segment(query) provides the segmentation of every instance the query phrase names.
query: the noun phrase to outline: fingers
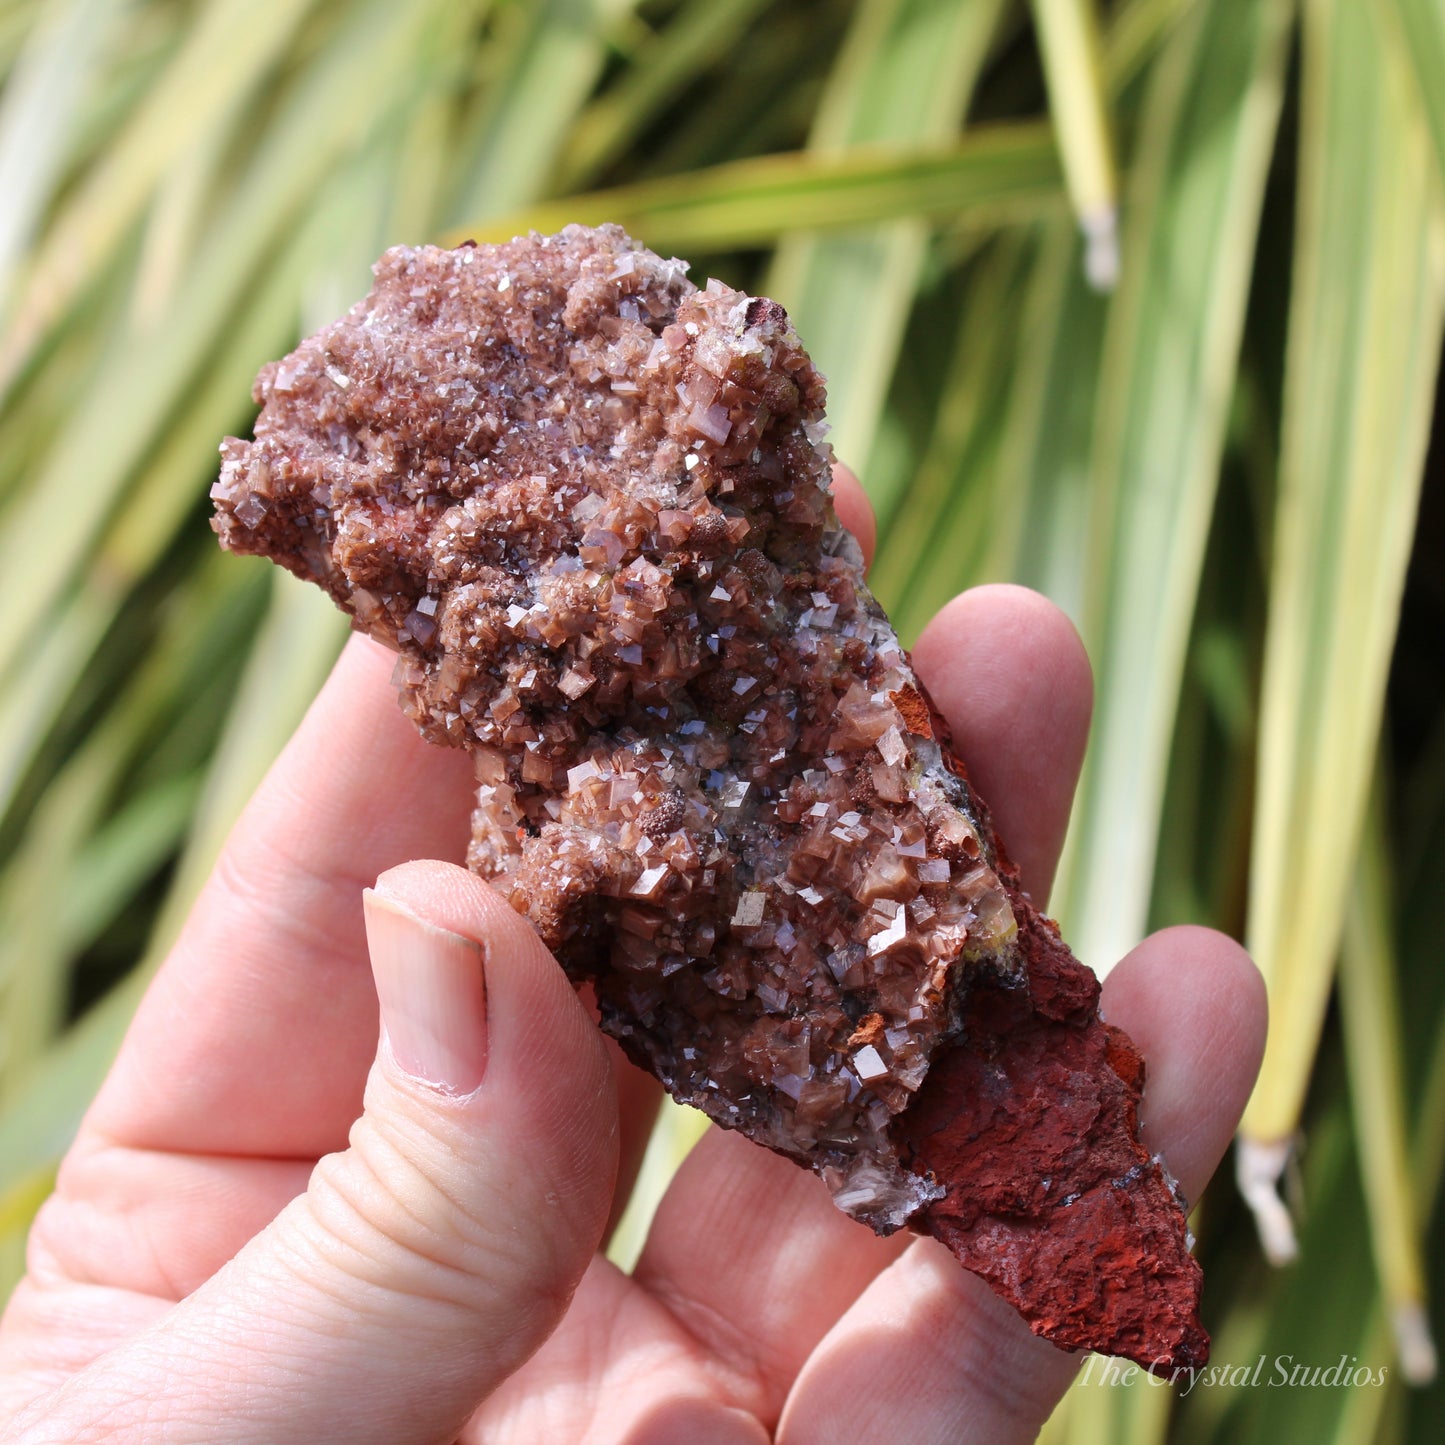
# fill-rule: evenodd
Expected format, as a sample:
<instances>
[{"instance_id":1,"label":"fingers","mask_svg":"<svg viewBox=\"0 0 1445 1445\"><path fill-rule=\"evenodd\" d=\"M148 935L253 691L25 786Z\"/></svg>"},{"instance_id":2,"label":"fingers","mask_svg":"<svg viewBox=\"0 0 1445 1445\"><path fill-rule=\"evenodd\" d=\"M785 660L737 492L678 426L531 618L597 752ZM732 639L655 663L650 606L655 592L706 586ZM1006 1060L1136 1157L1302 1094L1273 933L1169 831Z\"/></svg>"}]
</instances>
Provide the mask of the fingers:
<instances>
[{"instance_id":1,"label":"fingers","mask_svg":"<svg viewBox=\"0 0 1445 1445\"><path fill-rule=\"evenodd\" d=\"M878 1277L813 1356L789 1399L777 1438L788 1445L805 1445L842 1438L859 1441L984 1442L994 1445L1033 1440L1081 1361L1031 1335L1021 1319L932 1241L918 1241L901 1260ZM1197 1197L1227 1147L1260 1064L1264 1035L1264 994L1259 975L1243 950L1220 933L1195 928L1169 930L1151 937L1123 961L1104 987L1105 1016L1132 1034L1145 1053L1148 1071L1142 1111L1145 1143L1159 1152L1190 1198Z\"/></svg>"},{"instance_id":2,"label":"fingers","mask_svg":"<svg viewBox=\"0 0 1445 1445\"><path fill-rule=\"evenodd\" d=\"M462 1445L494 1445L498 1442L587 1442L592 1445L763 1445L772 1438L752 1410L738 1404L734 1384L713 1358L637 1283L599 1255L590 1266L565 1319L535 1356L484 1403L463 1434Z\"/></svg>"},{"instance_id":3,"label":"fingers","mask_svg":"<svg viewBox=\"0 0 1445 1445\"><path fill-rule=\"evenodd\" d=\"M1258 970L1243 948L1214 930L1183 925L1153 934L1122 960L1105 981L1101 1007L1105 1017L1130 1035L1145 1058L1147 1071L1141 1118L1144 1146L1162 1155L1191 1205L1199 1197L1227 1149L1254 1084L1263 1050L1267 1019L1266 991Z\"/></svg>"},{"instance_id":4,"label":"fingers","mask_svg":"<svg viewBox=\"0 0 1445 1445\"><path fill-rule=\"evenodd\" d=\"M729 1378L730 1397L768 1423L775 1422L792 1381L815 1346L873 1278L906 1247L904 1236L883 1240L839 1211L816 1176L732 1133L712 1128L689 1154L661 1204L633 1277L706 1349Z\"/></svg>"},{"instance_id":5,"label":"fingers","mask_svg":"<svg viewBox=\"0 0 1445 1445\"><path fill-rule=\"evenodd\" d=\"M941 1243L920 1239L877 1280L842 1319L805 1368L787 1402L776 1436L781 1445L822 1445L842 1438L864 1445L906 1440L912 1445L1006 1445L1033 1440L1076 1372L1080 1359L1033 1337L1018 1315L975 1276L965 1273Z\"/></svg>"},{"instance_id":6,"label":"fingers","mask_svg":"<svg viewBox=\"0 0 1445 1445\"><path fill-rule=\"evenodd\" d=\"M1051 886L1086 745L1092 704L1092 675L1082 643L1065 614L1040 595L1015 585L979 586L951 601L929 624L912 652L917 670L949 724L957 750L1027 888L1042 906Z\"/></svg>"},{"instance_id":7,"label":"fingers","mask_svg":"<svg viewBox=\"0 0 1445 1445\"><path fill-rule=\"evenodd\" d=\"M638 1177L663 1097L663 1087L654 1077L629 1061L615 1040L604 1035L603 1041L613 1068L618 1102L619 1130L619 1165L612 1209L606 1227L605 1238L610 1240L625 1211Z\"/></svg>"},{"instance_id":8,"label":"fingers","mask_svg":"<svg viewBox=\"0 0 1445 1445\"><path fill-rule=\"evenodd\" d=\"M343 1146L375 1045L376 1000L366 965L360 893L382 870L413 857L462 857L473 788L470 764L462 753L427 745L399 709L390 679L394 656L365 638L350 642L320 695L239 821L173 952L143 1001L117 1062L88 1120L89 1129L125 1146L199 1153L314 1157Z\"/></svg>"},{"instance_id":9,"label":"fingers","mask_svg":"<svg viewBox=\"0 0 1445 1445\"><path fill-rule=\"evenodd\" d=\"M586 1013L529 926L479 880L446 864L411 864L383 876L368 903L368 933L382 1020L381 1041L348 1149L320 1160L305 1191L226 1266L156 1325L99 1360L42 1403L47 1438L88 1438L98 1420L118 1438L141 1430L166 1440L419 1442L453 1439L482 1397L522 1363L556 1325L597 1244L609 1207L616 1164L616 1098L610 1062Z\"/></svg>"}]
</instances>

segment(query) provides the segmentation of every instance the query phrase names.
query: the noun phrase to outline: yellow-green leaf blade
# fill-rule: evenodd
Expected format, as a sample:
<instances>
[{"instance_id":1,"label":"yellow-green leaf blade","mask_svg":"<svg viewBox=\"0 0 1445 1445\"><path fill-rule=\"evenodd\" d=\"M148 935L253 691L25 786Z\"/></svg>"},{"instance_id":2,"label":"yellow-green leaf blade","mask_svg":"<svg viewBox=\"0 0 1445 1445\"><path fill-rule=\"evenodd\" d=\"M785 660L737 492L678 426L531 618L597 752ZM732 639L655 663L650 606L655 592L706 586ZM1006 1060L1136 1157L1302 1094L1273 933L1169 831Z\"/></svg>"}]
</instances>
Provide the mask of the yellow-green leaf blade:
<instances>
[{"instance_id":1,"label":"yellow-green leaf blade","mask_svg":"<svg viewBox=\"0 0 1445 1445\"><path fill-rule=\"evenodd\" d=\"M26 36L25 45L0 95L0 205L0 315L5 314L11 275L58 180L80 99L107 34L123 6L116 0L73 0L67 5L49 5Z\"/></svg>"},{"instance_id":2,"label":"yellow-green leaf blade","mask_svg":"<svg viewBox=\"0 0 1445 1445\"><path fill-rule=\"evenodd\" d=\"M9 326L0 351L0 389L6 385L44 335L45 329L63 310L131 224L172 161L216 120L235 108L279 57L313 0L213 0L190 30L186 41L112 147L108 147L48 234L26 283L25 300Z\"/></svg>"},{"instance_id":3,"label":"yellow-green leaf blade","mask_svg":"<svg viewBox=\"0 0 1445 1445\"><path fill-rule=\"evenodd\" d=\"M1358 872L1345 926L1340 969L1341 1016L1353 1113L1374 1258L1403 1370L1412 1384L1426 1384L1435 1376L1436 1358L1426 1310L1426 1274L1412 1173L1402 1068L1404 1054L1391 909L1390 872L1382 790L1377 790L1359 857Z\"/></svg>"},{"instance_id":4,"label":"yellow-green leaf blade","mask_svg":"<svg viewBox=\"0 0 1445 1445\"><path fill-rule=\"evenodd\" d=\"M900 216L975 218L980 225L1022 220L1057 210L1063 199L1057 158L1046 128L1030 121L983 128L954 145L905 148L859 146L836 158L821 158L802 151L733 162L682 175L533 206L492 221L455 228L443 239L453 244L467 238L495 243L529 230L554 231L569 223L596 224L613 220L659 251L721 250L770 244L794 229L848 228Z\"/></svg>"},{"instance_id":5,"label":"yellow-green leaf blade","mask_svg":"<svg viewBox=\"0 0 1445 1445\"><path fill-rule=\"evenodd\" d=\"M665 28L632 54L632 63L621 81L589 104L577 118L558 169L557 186L563 192L577 190L633 142L648 121L704 68L732 45L765 6L767 0L693 0Z\"/></svg>"},{"instance_id":6,"label":"yellow-green leaf blade","mask_svg":"<svg viewBox=\"0 0 1445 1445\"><path fill-rule=\"evenodd\" d=\"M10 580L16 600L14 625L0 644L0 674L9 677L29 645L31 635L66 590L160 426L222 335L235 305L299 205L334 169L337 159L378 123L362 106L375 92L390 93L406 82L408 58L425 37L427 19L439 8L438 1L394 8L377 0L357 10L353 29L291 102L211 229L160 325L139 335L116 337L115 347L126 359L106 366L97 387L81 399L69 424L10 512L0 546L0 569Z\"/></svg>"},{"instance_id":7,"label":"yellow-green leaf blade","mask_svg":"<svg viewBox=\"0 0 1445 1445\"><path fill-rule=\"evenodd\" d=\"M828 381L833 441L840 457L863 470L926 254L927 229L916 220L892 219L887 223L843 235L809 235L802 220L777 248L764 289L786 306ZM813 155L836 156L857 145L944 143L956 134L1003 10L1000 0L978 0L963 6L952 0L862 0L820 104L808 146Z\"/></svg>"},{"instance_id":8,"label":"yellow-green leaf blade","mask_svg":"<svg viewBox=\"0 0 1445 1445\"><path fill-rule=\"evenodd\" d=\"M1380 724L1385 685L1420 486L1442 333L1442 284L1435 211L1438 193L1427 135L1409 88L1396 84L1372 9L1361 0L1310 0L1306 7L1298 221L1285 388L1284 430L1261 710L1257 802L1251 869L1248 942L1269 983L1275 1024L1242 1130L1254 1146L1282 1146L1296 1130L1333 976Z\"/></svg>"},{"instance_id":9,"label":"yellow-green leaf blade","mask_svg":"<svg viewBox=\"0 0 1445 1445\"><path fill-rule=\"evenodd\" d=\"M1055 904L1082 958L1104 972L1140 937L1146 926L1171 737L1202 560L1213 507L1265 182L1281 102L1291 7L1287 0L1213 0L1201 4L1175 29L1158 61L1140 122L1141 150L1126 202L1122 281L1110 310L1096 417L1083 626L1098 678L1095 728Z\"/></svg>"},{"instance_id":10,"label":"yellow-green leaf blade","mask_svg":"<svg viewBox=\"0 0 1445 1445\"><path fill-rule=\"evenodd\" d=\"M1386 5L1393 5L1399 20L1406 53L1417 77L1419 93L1434 144L1436 165L1441 176L1445 178L1445 7L1437 0L1386 0Z\"/></svg>"},{"instance_id":11,"label":"yellow-green leaf blade","mask_svg":"<svg viewBox=\"0 0 1445 1445\"><path fill-rule=\"evenodd\" d=\"M1117 280L1117 186L1114 153L1102 74L1097 18L1093 0L1031 0L1050 99L1050 109L1073 207L1088 243L1084 258L1091 284L1110 290Z\"/></svg>"}]
</instances>

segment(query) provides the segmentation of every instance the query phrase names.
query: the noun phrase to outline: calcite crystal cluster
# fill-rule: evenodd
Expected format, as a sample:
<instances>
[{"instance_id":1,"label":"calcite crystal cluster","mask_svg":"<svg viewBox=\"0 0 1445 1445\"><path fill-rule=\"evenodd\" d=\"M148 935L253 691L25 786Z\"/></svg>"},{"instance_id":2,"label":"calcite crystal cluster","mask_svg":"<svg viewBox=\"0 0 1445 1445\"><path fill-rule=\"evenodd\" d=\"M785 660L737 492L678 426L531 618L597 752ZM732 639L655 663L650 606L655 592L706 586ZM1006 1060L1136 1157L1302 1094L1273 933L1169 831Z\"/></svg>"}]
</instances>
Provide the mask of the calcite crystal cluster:
<instances>
[{"instance_id":1,"label":"calcite crystal cluster","mask_svg":"<svg viewBox=\"0 0 1445 1445\"><path fill-rule=\"evenodd\" d=\"M1208 1346L1195 1314L1199 1279L1170 1180L1137 1139L1142 1062L1127 1038L1097 1019L1097 985L1026 899L895 633L864 583L861 554L830 506L823 384L780 306L707 283L606 226L487 247L393 249L379 261L371 295L258 378L255 440L225 442L215 524L227 548L267 555L327 590L363 630L397 650L401 701L426 738L470 752L478 781L470 866L509 894L576 980L594 984L603 1025L679 1099L819 1173L839 1207L883 1233L906 1225L938 1236L1056 1342L1126 1354L1160 1368L1200 1362Z\"/></svg>"}]
</instances>

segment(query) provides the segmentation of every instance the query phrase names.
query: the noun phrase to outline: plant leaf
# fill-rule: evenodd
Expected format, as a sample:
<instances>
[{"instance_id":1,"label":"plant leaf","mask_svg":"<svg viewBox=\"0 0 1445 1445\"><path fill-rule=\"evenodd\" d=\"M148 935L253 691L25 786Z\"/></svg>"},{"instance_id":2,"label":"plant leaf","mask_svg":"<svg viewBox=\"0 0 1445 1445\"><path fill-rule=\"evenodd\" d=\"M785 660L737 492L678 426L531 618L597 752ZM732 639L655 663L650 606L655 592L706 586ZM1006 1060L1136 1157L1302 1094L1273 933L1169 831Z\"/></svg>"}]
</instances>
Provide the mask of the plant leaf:
<instances>
[{"instance_id":1,"label":"plant leaf","mask_svg":"<svg viewBox=\"0 0 1445 1445\"><path fill-rule=\"evenodd\" d=\"M242 101L276 62L313 0L211 0L191 28L184 43L118 137L102 154L45 238L31 272L25 279L25 299L8 327L0 352L0 392L8 385L52 323L111 252L175 159L228 112L236 114Z\"/></svg>"},{"instance_id":2,"label":"plant leaf","mask_svg":"<svg viewBox=\"0 0 1445 1445\"><path fill-rule=\"evenodd\" d=\"M1050 98L1050 108L1072 204L1087 241L1085 261L1087 275L1096 289L1109 290L1116 284L1119 264L1117 233L1117 181L1110 122L1103 83L1097 20L1093 0L1030 0Z\"/></svg>"},{"instance_id":3,"label":"plant leaf","mask_svg":"<svg viewBox=\"0 0 1445 1445\"><path fill-rule=\"evenodd\" d=\"M804 233L801 217L779 244L763 289L786 307L828 382L833 443L840 458L865 469L878 419L925 259L928 234L920 219L898 219L847 234L822 236ZM838 158L854 146L943 144L956 134L1004 8L1000 0L979 0L963 6L951 0L862 0L820 103L808 145L811 155Z\"/></svg>"},{"instance_id":4,"label":"plant leaf","mask_svg":"<svg viewBox=\"0 0 1445 1445\"><path fill-rule=\"evenodd\" d=\"M1416 1210L1402 1064L1404 1052L1396 974L1398 963L1393 936L1390 867L1384 819L1383 788L1377 785L1360 853L1358 871L1344 931L1340 973L1341 1018L1355 1127L1373 1254L1387 1313L1394 1327L1398 1357L1406 1377L1415 1386L1428 1383L1436 1373L1436 1354L1428 1323L1422 1240Z\"/></svg>"},{"instance_id":5,"label":"plant leaf","mask_svg":"<svg viewBox=\"0 0 1445 1445\"><path fill-rule=\"evenodd\" d=\"M1385 10L1392 5L1400 27L1404 55L1413 68L1418 84L1418 91L1434 144L1436 168L1441 177L1445 179L1445 8L1436 0L1386 0Z\"/></svg>"},{"instance_id":6,"label":"plant leaf","mask_svg":"<svg viewBox=\"0 0 1445 1445\"><path fill-rule=\"evenodd\" d=\"M267 137L246 176L217 217L162 323L143 334L116 339L126 363L106 366L96 386L82 401L24 494L14 500L0 544L0 571L8 578L14 601L13 625L0 640L0 674L13 689L15 667L72 582L141 459L224 330L256 270L300 205L341 155L379 122L373 99L407 76L408 58L423 38L429 5L393 7L375 0L357 11L354 28L309 78Z\"/></svg>"},{"instance_id":7,"label":"plant leaf","mask_svg":"<svg viewBox=\"0 0 1445 1445\"><path fill-rule=\"evenodd\" d=\"M576 111L583 105L606 59L606 32L632 9L633 0L537 0L533 3L514 4L503 9L490 63L494 77L461 151L468 159L466 176L459 184L453 215L478 222L531 203L546 190L549 177Z\"/></svg>"},{"instance_id":8,"label":"plant leaf","mask_svg":"<svg viewBox=\"0 0 1445 1445\"><path fill-rule=\"evenodd\" d=\"M614 221L658 251L715 251L767 245L794 229L849 228L900 216L953 216L984 226L1024 220L1059 209L1063 199L1058 161L1045 126L1023 122L982 128L954 146L852 148L838 159L791 153L727 163L692 173L535 205L502 219L451 229L442 244L504 241L529 230L555 231L570 223L593 225Z\"/></svg>"},{"instance_id":9,"label":"plant leaf","mask_svg":"<svg viewBox=\"0 0 1445 1445\"><path fill-rule=\"evenodd\" d=\"M1286 374L1280 483L1266 640L1247 941L1269 984L1274 1025L1241 1133L1263 1146L1290 1140L1297 1126L1329 993L1356 861L1424 461L1442 336L1442 278L1436 210L1438 191L1427 135L1411 89L1396 83L1372 8L1358 0L1308 0L1305 16L1299 199Z\"/></svg>"},{"instance_id":10,"label":"plant leaf","mask_svg":"<svg viewBox=\"0 0 1445 1445\"><path fill-rule=\"evenodd\" d=\"M1145 928L1175 712L1219 470L1263 193L1281 103L1291 6L1284 0L1213 0L1197 7L1173 33L1155 69L1140 121L1140 151L1128 199L1123 280L1109 313L1094 442L1083 629L1098 677L1094 731L1054 902L1079 955L1103 973L1138 940Z\"/></svg>"},{"instance_id":11,"label":"plant leaf","mask_svg":"<svg viewBox=\"0 0 1445 1445\"><path fill-rule=\"evenodd\" d=\"M32 29L0 96L0 195L6 199L0 210L0 315L6 314L11 276L58 184L80 101L109 31L125 8L124 0L70 0L69 4L48 6Z\"/></svg>"},{"instance_id":12,"label":"plant leaf","mask_svg":"<svg viewBox=\"0 0 1445 1445\"><path fill-rule=\"evenodd\" d=\"M577 117L556 178L556 188L563 194L587 183L632 144L649 121L692 82L697 74L730 50L768 0L692 0L660 31L633 52L630 64L619 81L589 103Z\"/></svg>"}]
</instances>

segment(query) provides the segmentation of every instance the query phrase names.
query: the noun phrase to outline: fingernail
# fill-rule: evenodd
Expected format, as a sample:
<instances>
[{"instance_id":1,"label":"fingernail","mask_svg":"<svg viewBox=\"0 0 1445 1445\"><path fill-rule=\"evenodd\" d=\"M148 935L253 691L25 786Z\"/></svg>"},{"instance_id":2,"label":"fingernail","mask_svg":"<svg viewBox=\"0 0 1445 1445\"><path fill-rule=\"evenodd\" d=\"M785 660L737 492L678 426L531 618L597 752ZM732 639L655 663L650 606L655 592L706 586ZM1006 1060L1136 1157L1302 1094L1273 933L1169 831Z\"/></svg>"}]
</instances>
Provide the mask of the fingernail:
<instances>
[{"instance_id":1,"label":"fingernail","mask_svg":"<svg viewBox=\"0 0 1445 1445\"><path fill-rule=\"evenodd\" d=\"M410 1075L455 1095L470 1094L481 1084L487 1057L486 996L482 947L476 942L424 921L395 900L368 888L362 895L369 950L380 1007L382 1029L396 1063Z\"/></svg>"}]
</instances>

